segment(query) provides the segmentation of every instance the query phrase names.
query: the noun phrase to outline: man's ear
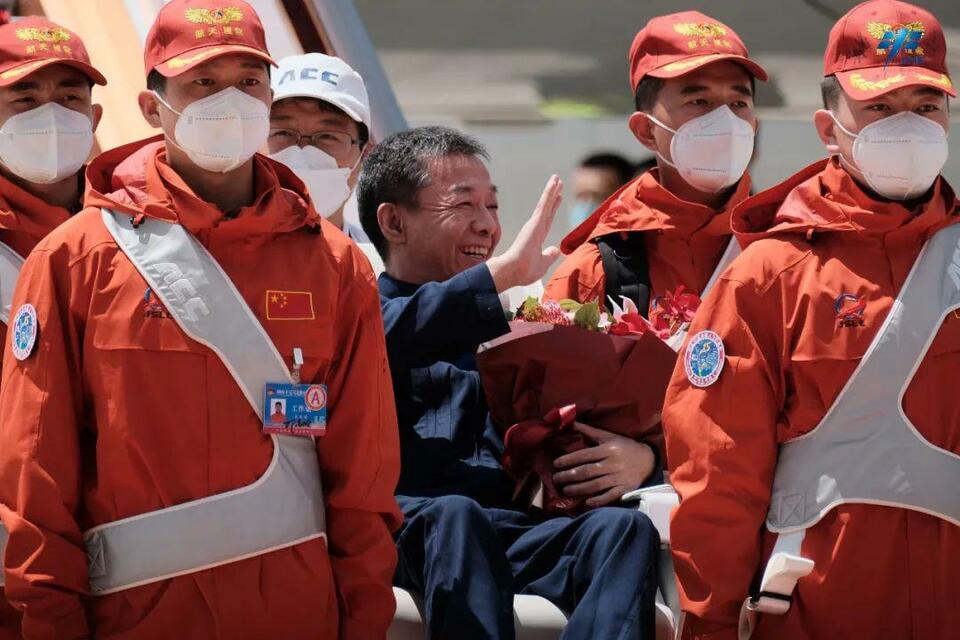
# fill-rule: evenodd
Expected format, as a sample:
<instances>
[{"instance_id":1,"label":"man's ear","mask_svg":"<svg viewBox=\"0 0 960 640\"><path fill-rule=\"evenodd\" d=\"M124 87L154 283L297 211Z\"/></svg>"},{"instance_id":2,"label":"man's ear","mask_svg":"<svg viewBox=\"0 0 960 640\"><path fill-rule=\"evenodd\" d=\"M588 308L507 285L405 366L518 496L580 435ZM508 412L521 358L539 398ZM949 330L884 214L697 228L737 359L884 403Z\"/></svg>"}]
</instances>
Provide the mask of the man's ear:
<instances>
[{"instance_id":1,"label":"man's ear","mask_svg":"<svg viewBox=\"0 0 960 640\"><path fill-rule=\"evenodd\" d=\"M404 215L400 206L394 203L382 203L377 210L377 220L384 237L389 245L401 245L407 243Z\"/></svg>"},{"instance_id":2,"label":"man's ear","mask_svg":"<svg viewBox=\"0 0 960 640\"><path fill-rule=\"evenodd\" d=\"M159 111L160 107L160 103L155 94L150 91L142 91L138 96L138 102L142 115L150 126L154 128L162 128L160 115Z\"/></svg>"},{"instance_id":3,"label":"man's ear","mask_svg":"<svg viewBox=\"0 0 960 640\"><path fill-rule=\"evenodd\" d=\"M818 135L829 153L834 154L839 153L840 151L837 139L837 125L830 112L824 109L820 109L815 112L814 117L814 124Z\"/></svg>"},{"instance_id":4,"label":"man's ear","mask_svg":"<svg viewBox=\"0 0 960 640\"><path fill-rule=\"evenodd\" d=\"M655 126L645 112L636 111L630 117L628 121L629 128L639 142L655 153L658 151L653 133L653 127Z\"/></svg>"},{"instance_id":5,"label":"man's ear","mask_svg":"<svg viewBox=\"0 0 960 640\"><path fill-rule=\"evenodd\" d=\"M103 107L99 104L91 104L92 120L92 127L93 131L96 131L100 122L102 118L103 112Z\"/></svg>"}]
</instances>

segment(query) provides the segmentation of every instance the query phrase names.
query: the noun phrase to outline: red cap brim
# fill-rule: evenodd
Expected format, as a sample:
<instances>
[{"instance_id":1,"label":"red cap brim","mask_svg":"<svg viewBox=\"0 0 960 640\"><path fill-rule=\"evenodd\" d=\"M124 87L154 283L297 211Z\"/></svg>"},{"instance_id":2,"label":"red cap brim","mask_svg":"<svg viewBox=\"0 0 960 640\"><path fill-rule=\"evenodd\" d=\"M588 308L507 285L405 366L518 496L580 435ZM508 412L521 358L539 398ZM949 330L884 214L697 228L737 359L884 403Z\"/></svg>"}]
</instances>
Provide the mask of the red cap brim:
<instances>
[{"instance_id":1,"label":"red cap brim","mask_svg":"<svg viewBox=\"0 0 960 640\"><path fill-rule=\"evenodd\" d=\"M266 53L258 49L243 45L227 45L220 44L204 47L199 47L177 55L159 64L154 68L165 77L175 77L189 70L198 65L223 56L235 54L243 54L253 56L272 66L277 66L276 62Z\"/></svg>"},{"instance_id":2,"label":"red cap brim","mask_svg":"<svg viewBox=\"0 0 960 640\"><path fill-rule=\"evenodd\" d=\"M836 76L846 94L853 99L859 101L871 99L901 88L911 86L926 86L940 90L952 97L957 96L956 91L949 76L926 68L913 66L907 67L882 66L869 68L837 72Z\"/></svg>"},{"instance_id":3,"label":"red cap brim","mask_svg":"<svg viewBox=\"0 0 960 640\"><path fill-rule=\"evenodd\" d=\"M738 63L742 66L753 76L762 81L766 81L768 77L767 73L760 65L746 57L734 54L708 54L699 56L693 56L672 62L650 71L646 75L659 78L668 79L683 76L707 65L724 61L730 61Z\"/></svg>"},{"instance_id":4,"label":"red cap brim","mask_svg":"<svg viewBox=\"0 0 960 640\"><path fill-rule=\"evenodd\" d=\"M49 66L59 64L75 68L83 73L96 84L101 86L107 84L105 77L90 64L71 58L44 58L37 60L33 60L0 72L0 87L6 87L19 81L33 73Z\"/></svg>"}]
</instances>

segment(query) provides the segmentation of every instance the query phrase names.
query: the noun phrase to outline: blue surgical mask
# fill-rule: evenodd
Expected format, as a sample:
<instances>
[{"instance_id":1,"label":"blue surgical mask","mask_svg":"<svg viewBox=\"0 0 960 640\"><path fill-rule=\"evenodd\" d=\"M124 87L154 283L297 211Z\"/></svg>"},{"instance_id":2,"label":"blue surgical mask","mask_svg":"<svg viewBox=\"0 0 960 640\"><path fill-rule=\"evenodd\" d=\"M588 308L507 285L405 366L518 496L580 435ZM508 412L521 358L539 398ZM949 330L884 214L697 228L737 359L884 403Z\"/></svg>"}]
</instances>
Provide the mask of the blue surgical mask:
<instances>
[{"instance_id":1,"label":"blue surgical mask","mask_svg":"<svg viewBox=\"0 0 960 640\"><path fill-rule=\"evenodd\" d=\"M572 228L579 226L583 222L594 212L601 203L593 200L587 200L579 199L574 201L568 210L567 214L568 222Z\"/></svg>"}]
</instances>

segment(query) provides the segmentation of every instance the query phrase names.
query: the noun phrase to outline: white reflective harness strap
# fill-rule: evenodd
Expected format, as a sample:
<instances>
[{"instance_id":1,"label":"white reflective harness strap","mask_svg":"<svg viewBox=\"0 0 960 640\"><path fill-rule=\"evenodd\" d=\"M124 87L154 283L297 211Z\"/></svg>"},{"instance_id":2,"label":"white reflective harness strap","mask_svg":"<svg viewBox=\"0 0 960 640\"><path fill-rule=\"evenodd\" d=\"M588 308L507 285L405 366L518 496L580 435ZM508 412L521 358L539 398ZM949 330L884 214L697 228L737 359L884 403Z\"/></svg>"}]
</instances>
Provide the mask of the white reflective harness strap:
<instances>
[{"instance_id":1,"label":"white reflective harness strap","mask_svg":"<svg viewBox=\"0 0 960 640\"><path fill-rule=\"evenodd\" d=\"M741 633L752 628L757 612L782 615L788 611L798 580L812 571L814 563L799 554L805 533L833 508L844 503L885 505L924 512L960 526L960 455L932 445L917 430L903 411L903 396L946 317L960 306L960 225L952 225L936 233L924 247L881 326L853 374L819 424L812 431L780 445L766 528L780 535L765 569L757 598L748 598L741 610Z\"/></svg>"},{"instance_id":2,"label":"white reflective harness strap","mask_svg":"<svg viewBox=\"0 0 960 640\"><path fill-rule=\"evenodd\" d=\"M83 534L88 553L91 593L102 595L244 559L325 536L324 508L318 458L313 438L273 436L274 456L262 477L247 487L96 526ZM182 329L191 338L213 350L231 374L258 417L262 419L260 396L267 382L292 382L291 374L267 334L229 278L205 249L180 225L149 219L134 228L130 216L103 211L103 220L107 229Z\"/></svg>"},{"instance_id":3,"label":"white reflective harness strap","mask_svg":"<svg viewBox=\"0 0 960 640\"><path fill-rule=\"evenodd\" d=\"M0 321L5 325L9 324L14 289L19 273L24 261L22 257L7 245L0 241ZM8 532L0 522L0 561L2 561L3 555L8 537ZM0 569L0 587L4 586L4 574Z\"/></svg>"},{"instance_id":4,"label":"white reflective harness strap","mask_svg":"<svg viewBox=\"0 0 960 640\"><path fill-rule=\"evenodd\" d=\"M715 269L700 295L702 301L712 289L722 274L741 253L741 248L735 237L731 238ZM685 340L689 329L689 324L680 329L665 342L675 351L679 352Z\"/></svg>"}]
</instances>

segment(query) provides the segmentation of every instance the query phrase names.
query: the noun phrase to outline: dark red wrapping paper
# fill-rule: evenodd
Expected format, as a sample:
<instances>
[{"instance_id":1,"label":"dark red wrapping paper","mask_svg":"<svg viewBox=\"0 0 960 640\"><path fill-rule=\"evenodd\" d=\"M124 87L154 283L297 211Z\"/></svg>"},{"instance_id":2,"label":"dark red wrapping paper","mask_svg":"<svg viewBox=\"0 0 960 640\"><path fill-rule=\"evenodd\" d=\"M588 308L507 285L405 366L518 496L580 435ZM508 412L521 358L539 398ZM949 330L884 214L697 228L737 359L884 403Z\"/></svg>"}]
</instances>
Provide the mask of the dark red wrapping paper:
<instances>
[{"instance_id":1,"label":"dark red wrapping paper","mask_svg":"<svg viewBox=\"0 0 960 640\"><path fill-rule=\"evenodd\" d=\"M531 480L543 482L543 510L548 513L573 515L584 511L584 499L562 496L552 482L553 462L559 456L592 444L571 428L574 420L602 429L647 442L662 450L662 434L658 420L665 392L676 361L676 353L652 332L636 335L619 336L590 331L574 326L562 326L525 322L511 322L512 333L482 346L477 357L483 386L493 421L500 428L505 440L504 468L518 481L518 494Z\"/></svg>"}]
</instances>

